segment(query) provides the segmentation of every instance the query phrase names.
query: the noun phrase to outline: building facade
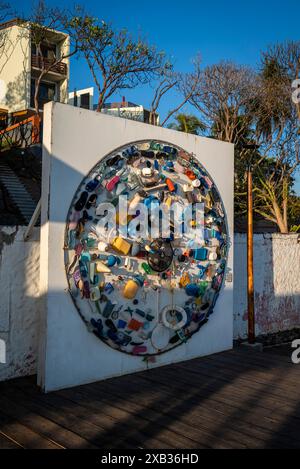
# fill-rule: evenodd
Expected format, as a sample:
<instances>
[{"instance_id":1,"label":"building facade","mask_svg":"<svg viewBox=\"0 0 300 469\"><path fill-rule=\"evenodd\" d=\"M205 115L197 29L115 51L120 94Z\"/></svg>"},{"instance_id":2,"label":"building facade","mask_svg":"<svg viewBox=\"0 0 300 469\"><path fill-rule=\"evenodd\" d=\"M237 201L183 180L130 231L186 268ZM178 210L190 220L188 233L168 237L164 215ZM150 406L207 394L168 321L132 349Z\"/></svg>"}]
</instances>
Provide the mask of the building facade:
<instances>
[{"instance_id":1,"label":"building facade","mask_svg":"<svg viewBox=\"0 0 300 469\"><path fill-rule=\"evenodd\" d=\"M16 20L0 24L0 108L10 113L25 111L29 112L34 109L34 98L36 82L40 75L42 66L41 58L37 53L31 38L29 25ZM42 111L45 103L52 100L64 103L68 103L69 62L68 58L63 58L69 54L69 36L64 33L50 29L47 33L46 40L41 47L44 63L47 67L53 64L48 73L43 77L40 85L38 98L40 111ZM58 61L61 56L63 60Z\"/></svg>"}]
</instances>

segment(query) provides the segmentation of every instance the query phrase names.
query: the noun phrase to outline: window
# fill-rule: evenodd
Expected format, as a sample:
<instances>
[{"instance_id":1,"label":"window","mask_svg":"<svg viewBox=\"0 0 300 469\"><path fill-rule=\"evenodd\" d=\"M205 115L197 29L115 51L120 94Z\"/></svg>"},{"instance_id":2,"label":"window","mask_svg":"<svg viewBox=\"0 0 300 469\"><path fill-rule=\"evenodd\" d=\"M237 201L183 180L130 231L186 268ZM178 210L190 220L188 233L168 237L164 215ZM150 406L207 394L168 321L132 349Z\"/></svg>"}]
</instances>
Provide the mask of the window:
<instances>
[{"instance_id":1,"label":"window","mask_svg":"<svg viewBox=\"0 0 300 469\"><path fill-rule=\"evenodd\" d=\"M53 83L41 82L39 89L38 102L39 100L39 109L43 109L44 104L48 103L47 102L55 100L56 94L56 85ZM31 101L30 103L31 107L35 107L34 104L34 96L36 87L34 78L31 81Z\"/></svg>"},{"instance_id":2,"label":"window","mask_svg":"<svg viewBox=\"0 0 300 469\"><path fill-rule=\"evenodd\" d=\"M80 99L80 107L86 109L90 109L90 94L88 93L83 93L85 94L81 94Z\"/></svg>"}]
</instances>

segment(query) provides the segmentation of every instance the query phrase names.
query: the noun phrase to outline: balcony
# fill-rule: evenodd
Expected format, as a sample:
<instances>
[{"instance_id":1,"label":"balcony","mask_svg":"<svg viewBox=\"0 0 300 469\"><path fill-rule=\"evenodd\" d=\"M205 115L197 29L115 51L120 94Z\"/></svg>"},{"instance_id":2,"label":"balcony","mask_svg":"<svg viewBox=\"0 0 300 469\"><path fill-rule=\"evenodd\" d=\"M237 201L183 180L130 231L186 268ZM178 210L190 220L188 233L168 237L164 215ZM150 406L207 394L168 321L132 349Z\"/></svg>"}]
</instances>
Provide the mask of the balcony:
<instances>
[{"instance_id":1,"label":"balcony","mask_svg":"<svg viewBox=\"0 0 300 469\"><path fill-rule=\"evenodd\" d=\"M42 57L36 55L32 55L31 58L31 65L33 68L42 69L44 66L47 70L50 66L49 72L50 72L61 75L62 76L67 76L67 64L63 62L59 62L57 63L54 59L40 58Z\"/></svg>"}]
</instances>

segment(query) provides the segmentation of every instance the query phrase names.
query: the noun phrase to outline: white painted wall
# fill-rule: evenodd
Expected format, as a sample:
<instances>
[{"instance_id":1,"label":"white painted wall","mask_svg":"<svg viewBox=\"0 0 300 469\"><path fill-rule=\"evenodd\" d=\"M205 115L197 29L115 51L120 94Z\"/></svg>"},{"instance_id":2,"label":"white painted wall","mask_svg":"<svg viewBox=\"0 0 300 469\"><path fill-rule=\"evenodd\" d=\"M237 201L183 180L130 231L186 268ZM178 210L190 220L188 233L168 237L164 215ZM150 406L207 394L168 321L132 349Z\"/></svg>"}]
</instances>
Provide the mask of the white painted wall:
<instances>
[{"instance_id":1,"label":"white painted wall","mask_svg":"<svg viewBox=\"0 0 300 469\"><path fill-rule=\"evenodd\" d=\"M39 258L40 254L39 229L35 227L29 241L24 244L23 237L26 227L2 227L0 229L0 289L1 293L0 310L0 341L5 341L6 355L6 363L3 363L3 344L0 344L0 381L7 379L33 374L36 372L38 333L39 299Z\"/></svg>"},{"instance_id":2,"label":"white painted wall","mask_svg":"<svg viewBox=\"0 0 300 469\"><path fill-rule=\"evenodd\" d=\"M39 235L39 229L35 228L32 236L28 242L24 243L22 238L26 227L0 227L0 277L1 293L0 312L0 380L35 374L37 370L38 319L40 312L38 296L39 282L39 256L40 252ZM255 235L254 239L255 279L257 318L257 334L264 334L300 327L300 246L297 242L297 235ZM235 339L246 337L247 331L246 274L246 235L235 234L234 287L234 315L233 326ZM6 363L3 364L3 346L1 340L4 340L7 347ZM274 261L274 275L272 274Z\"/></svg>"},{"instance_id":3,"label":"white painted wall","mask_svg":"<svg viewBox=\"0 0 300 469\"><path fill-rule=\"evenodd\" d=\"M284 235L280 234L254 235L254 266L256 331L256 335L267 334L300 327L300 245L297 234ZM247 246L246 235L235 235L234 302L234 339L247 338L247 262L246 258Z\"/></svg>"},{"instance_id":4,"label":"white painted wall","mask_svg":"<svg viewBox=\"0 0 300 469\"><path fill-rule=\"evenodd\" d=\"M185 344L169 352L158 357L155 364L148 365L139 357L128 356L108 347L87 331L67 291L68 286L65 272L63 247L66 218L74 194L82 180L97 162L116 149L132 142L151 139L168 142L195 154L211 176L219 189L227 214L229 238L232 244L229 252L228 269L233 271L233 145L218 141L97 113L56 103L48 103L44 109L44 140L42 202L41 255L41 296L43 300L38 373L38 382L45 391L68 387L141 370L151 366L159 366L221 351L232 347L233 329L233 284L226 282L220 294L214 313L207 324Z\"/></svg>"}]
</instances>

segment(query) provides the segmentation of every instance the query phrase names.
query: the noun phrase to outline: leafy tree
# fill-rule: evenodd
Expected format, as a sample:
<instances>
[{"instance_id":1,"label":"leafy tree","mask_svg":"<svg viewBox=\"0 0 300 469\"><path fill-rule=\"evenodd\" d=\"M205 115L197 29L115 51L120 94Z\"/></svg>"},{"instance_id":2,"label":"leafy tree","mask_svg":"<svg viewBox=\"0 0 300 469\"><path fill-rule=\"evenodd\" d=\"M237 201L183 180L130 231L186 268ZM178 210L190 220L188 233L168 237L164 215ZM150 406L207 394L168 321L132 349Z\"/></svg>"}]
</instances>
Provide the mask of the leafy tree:
<instances>
[{"instance_id":1,"label":"leafy tree","mask_svg":"<svg viewBox=\"0 0 300 469\"><path fill-rule=\"evenodd\" d=\"M291 101L291 85L285 68L275 60L263 55L260 71L256 73L250 69L226 62L208 67L204 70L198 87L191 100L200 114L200 118L206 124L208 133L216 138L235 144L235 192L236 212L239 213L246 208L246 188L244 175L251 155L254 176L255 211L263 217L277 224L282 233L288 232L289 228L288 212L291 201L291 190L293 182L293 177L300 163L299 146L299 123L297 119L297 111ZM250 155L245 147L247 143L255 144L260 149Z\"/></svg>"},{"instance_id":2,"label":"leafy tree","mask_svg":"<svg viewBox=\"0 0 300 469\"><path fill-rule=\"evenodd\" d=\"M200 131L205 131L205 127L203 123L194 115L193 115L181 113L175 117L175 119L178 123L171 123L168 127L172 129L192 134L199 135Z\"/></svg>"},{"instance_id":3,"label":"leafy tree","mask_svg":"<svg viewBox=\"0 0 300 469\"><path fill-rule=\"evenodd\" d=\"M79 50L85 59L91 72L94 82L99 94L97 106L97 111L101 112L106 102L112 95L121 90L134 88L139 85L148 83L162 70L165 59L164 52L157 51L156 47L149 45L142 39L135 39L124 29L118 31L113 29L112 25L86 14L80 6L69 22L68 27L71 34L76 41Z\"/></svg>"}]
</instances>

